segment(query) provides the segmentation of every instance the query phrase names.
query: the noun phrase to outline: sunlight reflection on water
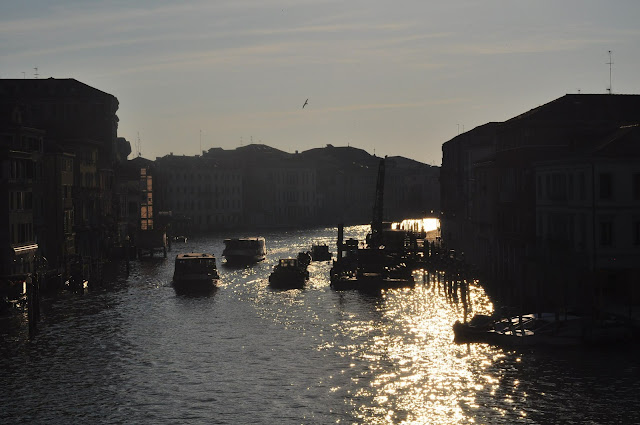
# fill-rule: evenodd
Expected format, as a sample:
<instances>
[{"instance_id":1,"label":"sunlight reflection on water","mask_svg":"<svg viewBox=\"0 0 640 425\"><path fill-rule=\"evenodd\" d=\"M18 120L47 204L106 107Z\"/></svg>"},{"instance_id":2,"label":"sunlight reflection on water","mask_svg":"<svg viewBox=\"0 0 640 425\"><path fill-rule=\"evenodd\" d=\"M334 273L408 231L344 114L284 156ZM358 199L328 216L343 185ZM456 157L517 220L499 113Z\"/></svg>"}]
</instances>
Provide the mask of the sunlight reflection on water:
<instances>
[{"instance_id":1,"label":"sunlight reflection on water","mask_svg":"<svg viewBox=\"0 0 640 425\"><path fill-rule=\"evenodd\" d=\"M415 272L416 288L387 291L378 296L351 291L338 292L329 288L329 261L310 264L310 281L303 290L277 291L268 286L268 276L279 256L294 256L315 242L325 242L335 251L336 228L267 233L267 260L252 267L233 268L221 264L219 288L210 297L177 297L170 284L173 263L168 260L133 263L130 276L107 290L98 290L79 297L68 295L44 306L44 320L35 342L16 345L17 335L5 335L0 350L0 383L5 390L0 395L0 423L69 423L69 414L80 423L355 423L380 424L555 423L560 413L570 423L637 422L640 365L635 357L621 354L585 357L581 353L508 351L482 344L458 345L453 342L452 324L464 316L463 304L445 288L442 275ZM172 256L183 251L222 252L222 237L202 237L174 247ZM476 281L469 286L470 315L490 313L494 307ZM345 238L364 239L368 226L346 227Z\"/></svg>"}]
</instances>

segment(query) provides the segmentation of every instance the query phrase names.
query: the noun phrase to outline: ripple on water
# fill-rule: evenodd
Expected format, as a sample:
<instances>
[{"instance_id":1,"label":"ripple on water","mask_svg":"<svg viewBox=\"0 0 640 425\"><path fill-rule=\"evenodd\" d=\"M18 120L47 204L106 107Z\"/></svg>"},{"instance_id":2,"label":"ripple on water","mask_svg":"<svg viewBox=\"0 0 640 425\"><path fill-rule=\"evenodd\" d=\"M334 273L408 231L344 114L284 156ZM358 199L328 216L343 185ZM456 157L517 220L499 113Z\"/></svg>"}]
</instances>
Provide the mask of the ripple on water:
<instances>
[{"instance_id":1,"label":"ripple on water","mask_svg":"<svg viewBox=\"0 0 640 425\"><path fill-rule=\"evenodd\" d=\"M220 259L225 235L192 238L185 245L176 245L168 259L131 263L130 274L109 286L80 295L67 295L43 304L43 320L36 340L25 343L24 328L12 326L13 333L3 330L0 363L0 423L360 423L383 424L408 423L556 423L561 415L569 423L638 423L638 353L509 351L483 345L454 345L451 325L465 313L461 304L446 293L437 276L416 274L417 286L411 290L394 290L375 296L348 291L336 293L328 285L329 263L311 263L309 282L303 290L272 291L266 279L277 259L309 248L314 241L335 244L336 228L266 233L268 260L251 267L231 268L221 264L218 290L203 296L177 296L171 285L174 254L193 251L212 252ZM493 307L479 285L470 285L471 313L489 313ZM346 228L345 237L364 238L367 226Z\"/></svg>"}]
</instances>

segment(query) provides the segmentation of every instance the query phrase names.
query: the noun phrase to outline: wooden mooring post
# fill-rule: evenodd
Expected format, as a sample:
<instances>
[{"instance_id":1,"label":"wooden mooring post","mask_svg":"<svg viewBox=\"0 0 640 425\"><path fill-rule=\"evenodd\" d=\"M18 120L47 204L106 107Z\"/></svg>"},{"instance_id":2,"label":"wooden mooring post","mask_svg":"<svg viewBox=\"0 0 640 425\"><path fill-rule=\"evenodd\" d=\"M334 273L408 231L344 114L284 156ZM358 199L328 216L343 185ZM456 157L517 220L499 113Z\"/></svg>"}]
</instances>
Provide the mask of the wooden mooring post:
<instances>
[{"instance_id":1,"label":"wooden mooring post","mask_svg":"<svg viewBox=\"0 0 640 425\"><path fill-rule=\"evenodd\" d=\"M37 329L37 323L40 318L40 279L39 272L33 275L29 274L26 279L27 312L29 339L34 339Z\"/></svg>"}]
</instances>

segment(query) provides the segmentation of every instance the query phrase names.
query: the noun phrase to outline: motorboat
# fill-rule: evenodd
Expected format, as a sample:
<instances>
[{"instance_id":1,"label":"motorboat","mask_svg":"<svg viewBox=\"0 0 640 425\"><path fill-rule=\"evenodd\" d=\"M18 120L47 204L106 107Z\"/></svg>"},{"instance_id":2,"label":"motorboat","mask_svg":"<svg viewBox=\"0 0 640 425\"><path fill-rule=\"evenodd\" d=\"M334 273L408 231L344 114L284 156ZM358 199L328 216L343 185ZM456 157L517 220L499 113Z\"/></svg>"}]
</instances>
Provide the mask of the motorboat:
<instances>
[{"instance_id":1,"label":"motorboat","mask_svg":"<svg viewBox=\"0 0 640 425\"><path fill-rule=\"evenodd\" d=\"M269 275L269 283L273 288L284 289L293 289L302 288L309 276L306 266L300 263L297 258L284 258L279 260L278 264L274 268L273 272Z\"/></svg>"},{"instance_id":2,"label":"motorboat","mask_svg":"<svg viewBox=\"0 0 640 425\"><path fill-rule=\"evenodd\" d=\"M259 262L265 260L266 256L266 245L264 237L251 237L249 238L230 238L224 240L225 247L222 254L225 258L227 263L232 264L250 264Z\"/></svg>"},{"instance_id":3,"label":"motorboat","mask_svg":"<svg viewBox=\"0 0 640 425\"><path fill-rule=\"evenodd\" d=\"M332 254L329 250L328 245L321 243L313 244L311 250L311 257L313 261L330 261L332 258Z\"/></svg>"},{"instance_id":4,"label":"motorboat","mask_svg":"<svg viewBox=\"0 0 640 425\"><path fill-rule=\"evenodd\" d=\"M216 258L213 254L201 253L185 253L176 255L173 279L173 285L177 292L181 292L211 290L216 287L219 276L216 263Z\"/></svg>"}]
</instances>

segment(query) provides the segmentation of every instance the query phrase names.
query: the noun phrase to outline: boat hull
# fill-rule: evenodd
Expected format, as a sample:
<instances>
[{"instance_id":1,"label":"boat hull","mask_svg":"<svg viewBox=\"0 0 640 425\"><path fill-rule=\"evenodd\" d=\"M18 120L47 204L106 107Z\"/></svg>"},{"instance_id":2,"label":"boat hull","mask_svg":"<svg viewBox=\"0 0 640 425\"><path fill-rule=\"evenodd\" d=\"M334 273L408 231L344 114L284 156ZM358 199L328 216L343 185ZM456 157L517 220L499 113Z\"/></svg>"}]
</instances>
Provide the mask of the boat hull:
<instances>
[{"instance_id":1,"label":"boat hull","mask_svg":"<svg viewBox=\"0 0 640 425\"><path fill-rule=\"evenodd\" d=\"M358 276L349 275L343 276L336 276L331 281L331 287L335 290L348 290L371 291L376 291L400 288L411 288L415 286L415 282L413 277L403 278L395 278L373 274L366 274Z\"/></svg>"},{"instance_id":2,"label":"boat hull","mask_svg":"<svg viewBox=\"0 0 640 425\"><path fill-rule=\"evenodd\" d=\"M224 239L225 247L222 254L225 258L228 265L245 265L254 264L266 260L266 246L264 238L260 237L255 238Z\"/></svg>"},{"instance_id":3,"label":"boat hull","mask_svg":"<svg viewBox=\"0 0 640 425\"><path fill-rule=\"evenodd\" d=\"M214 292L217 288L218 279L214 278L187 278L175 279L174 277L172 284L177 294L206 294Z\"/></svg>"},{"instance_id":4,"label":"boat hull","mask_svg":"<svg viewBox=\"0 0 640 425\"><path fill-rule=\"evenodd\" d=\"M304 273L292 272L273 272L269 277L269 283L272 288L281 289L300 289L304 287L306 281L306 277Z\"/></svg>"},{"instance_id":5,"label":"boat hull","mask_svg":"<svg viewBox=\"0 0 640 425\"><path fill-rule=\"evenodd\" d=\"M254 264L265 260L265 255L257 255L235 254L225 254L225 259L227 264L234 265L245 265Z\"/></svg>"},{"instance_id":6,"label":"boat hull","mask_svg":"<svg viewBox=\"0 0 640 425\"><path fill-rule=\"evenodd\" d=\"M185 253L176 255L175 268L172 283L177 293L197 293L210 292L216 287L219 276L217 269L215 256L211 254L201 253Z\"/></svg>"}]
</instances>

